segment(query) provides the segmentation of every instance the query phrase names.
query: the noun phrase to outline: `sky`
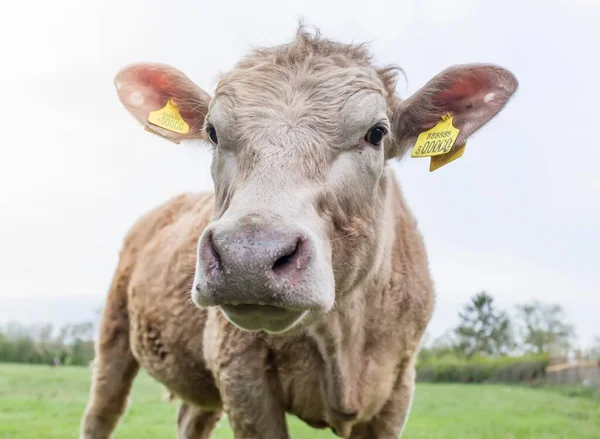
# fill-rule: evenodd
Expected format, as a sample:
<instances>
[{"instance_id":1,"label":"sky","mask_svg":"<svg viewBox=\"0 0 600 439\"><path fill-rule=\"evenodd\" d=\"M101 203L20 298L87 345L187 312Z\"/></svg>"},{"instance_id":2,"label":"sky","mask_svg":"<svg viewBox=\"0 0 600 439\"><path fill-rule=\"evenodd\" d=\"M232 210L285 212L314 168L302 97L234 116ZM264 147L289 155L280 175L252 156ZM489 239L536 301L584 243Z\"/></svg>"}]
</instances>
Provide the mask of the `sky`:
<instances>
[{"instance_id":1,"label":"sky","mask_svg":"<svg viewBox=\"0 0 600 439\"><path fill-rule=\"evenodd\" d=\"M518 77L520 88L506 109L469 140L464 157L433 173L428 173L428 160L406 158L392 164L425 239L439 302L431 329L438 334L454 321L457 309L474 293L485 289L507 308L534 298L562 304L576 325L583 345L599 334L600 296L600 150L596 109L600 98L598 47L600 0L512 1L434 0L386 1L224 1L214 2L129 0L96 2L27 0L4 4L0 24L2 50L0 119L4 138L0 143L0 291L0 319L33 313L45 316L39 305L61 297L103 297L107 291L125 232L141 214L180 192L212 189L209 148L203 145L176 145L145 132L119 103L112 82L120 68L138 61L163 62L177 67L211 93L218 77L253 47L281 44L293 39L299 19L320 28L325 37L345 42L369 42L378 64L398 64L408 77L398 83L397 95L407 98L448 65L485 61L508 68Z\"/></svg>"}]
</instances>

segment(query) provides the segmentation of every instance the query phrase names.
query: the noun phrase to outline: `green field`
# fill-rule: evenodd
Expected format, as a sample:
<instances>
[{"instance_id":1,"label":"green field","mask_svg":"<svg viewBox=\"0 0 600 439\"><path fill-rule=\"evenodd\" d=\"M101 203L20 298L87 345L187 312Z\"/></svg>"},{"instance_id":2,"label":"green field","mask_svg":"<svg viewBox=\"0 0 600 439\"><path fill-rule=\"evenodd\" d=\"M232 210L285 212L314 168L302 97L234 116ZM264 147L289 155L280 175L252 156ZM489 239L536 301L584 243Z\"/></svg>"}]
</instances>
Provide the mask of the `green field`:
<instances>
[{"instance_id":1,"label":"green field","mask_svg":"<svg viewBox=\"0 0 600 439\"><path fill-rule=\"evenodd\" d=\"M600 401L582 397L571 397L549 390L492 385L419 384L411 416L403 438L414 439L510 439L533 438L546 439L571 438L575 439L600 438ZM0 439L76 439L80 419L87 400L89 381L89 370L84 368L17 365L0 364ZM115 439L174 438L176 403L168 403L163 398L163 389L144 373L137 378L134 388L131 407L116 431ZM291 436L295 439L319 439L336 437L327 430L312 430L296 419L290 419ZM221 421L214 439L232 438L225 421Z\"/></svg>"}]
</instances>

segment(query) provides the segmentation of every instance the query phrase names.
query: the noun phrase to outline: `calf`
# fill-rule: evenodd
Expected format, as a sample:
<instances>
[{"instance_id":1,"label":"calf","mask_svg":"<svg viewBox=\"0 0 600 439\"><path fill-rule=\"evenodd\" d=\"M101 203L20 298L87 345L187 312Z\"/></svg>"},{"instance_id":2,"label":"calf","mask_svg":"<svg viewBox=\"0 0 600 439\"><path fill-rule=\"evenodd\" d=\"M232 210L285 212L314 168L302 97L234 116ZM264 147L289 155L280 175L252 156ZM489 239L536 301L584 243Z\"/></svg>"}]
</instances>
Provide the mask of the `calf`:
<instances>
[{"instance_id":1,"label":"calf","mask_svg":"<svg viewBox=\"0 0 600 439\"><path fill-rule=\"evenodd\" d=\"M501 110L518 86L514 76L506 70L492 65L462 65L445 70L404 102L395 95L396 67L375 68L365 46L340 44L300 30L292 43L252 52L220 79L213 98L172 67L155 64L135 64L118 73L115 82L121 102L147 129L173 141L197 139L212 143L214 194L184 194L142 216L126 238L101 322L90 401L82 425L82 438L108 438L124 409L132 381L141 366L182 400L178 421L179 438L207 438L224 410L237 439L288 439L285 413L292 413L313 427L330 428L340 437L358 439L397 439L407 419L414 391L415 361L422 335L434 309L434 293L422 238L387 162L406 154L421 133L434 127L448 113L459 132L452 151L462 147L468 137Z\"/></svg>"}]
</instances>

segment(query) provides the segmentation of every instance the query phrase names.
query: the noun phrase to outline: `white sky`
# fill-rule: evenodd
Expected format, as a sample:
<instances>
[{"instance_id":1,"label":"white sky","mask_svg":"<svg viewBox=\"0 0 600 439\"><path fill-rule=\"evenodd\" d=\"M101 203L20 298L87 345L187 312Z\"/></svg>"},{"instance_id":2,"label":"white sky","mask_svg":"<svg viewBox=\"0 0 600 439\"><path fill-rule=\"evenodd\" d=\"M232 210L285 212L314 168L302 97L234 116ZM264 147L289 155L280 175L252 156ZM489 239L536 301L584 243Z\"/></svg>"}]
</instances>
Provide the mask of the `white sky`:
<instances>
[{"instance_id":1,"label":"white sky","mask_svg":"<svg viewBox=\"0 0 600 439\"><path fill-rule=\"evenodd\" d=\"M380 64L396 63L405 69L409 83L400 82L397 93L406 98L447 65L470 62L492 62L513 70L520 82L520 90L508 107L469 142L464 158L430 175L427 159L406 159L394 166L425 238L440 302L436 315L438 326L454 317L455 305L484 288L506 305L533 298L565 304L584 341L600 330L595 322L600 314L600 187L597 104L600 100L598 51L600 0L479 2L474 0L318 1L108 1L39 1L6 2L0 20L2 50L0 119L4 138L0 145L0 302L26 298L105 294L125 232L140 214L180 192L211 189L209 149L196 146L177 146L145 132L120 106L111 82L119 68L136 61L166 62L180 69L210 92L218 73L228 69L253 46L280 44L293 38L299 17L321 28L325 36L347 42L369 41Z\"/></svg>"}]
</instances>

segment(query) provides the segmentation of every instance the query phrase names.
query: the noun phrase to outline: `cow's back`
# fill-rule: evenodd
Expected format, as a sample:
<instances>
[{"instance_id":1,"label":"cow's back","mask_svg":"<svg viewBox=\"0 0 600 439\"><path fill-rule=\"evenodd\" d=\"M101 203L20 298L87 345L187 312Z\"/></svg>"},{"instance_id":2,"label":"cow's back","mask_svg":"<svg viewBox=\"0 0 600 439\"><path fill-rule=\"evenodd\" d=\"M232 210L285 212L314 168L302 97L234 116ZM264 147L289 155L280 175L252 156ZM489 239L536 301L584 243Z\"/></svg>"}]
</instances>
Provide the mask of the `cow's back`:
<instances>
[{"instance_id":1,"label":"cow's back","mask_svg":"<svg viewBox=\"0 0 600 439\"><path fill-rule=\"evenodd\" d=\"M126 238L120 264L131 264L131 275L127 291L127 306L129 318L131 348L140 365L177 395L191 402L205 406L220 405L220 400L212 376L205 366L202 356L202 341L207 312L192 305L190 293L193 280L198 238L211 219L214 205L214 196L208 193L198 194L184 194L172 199L144 215L132 228Z\"/></svg>"}]
</instances>

